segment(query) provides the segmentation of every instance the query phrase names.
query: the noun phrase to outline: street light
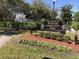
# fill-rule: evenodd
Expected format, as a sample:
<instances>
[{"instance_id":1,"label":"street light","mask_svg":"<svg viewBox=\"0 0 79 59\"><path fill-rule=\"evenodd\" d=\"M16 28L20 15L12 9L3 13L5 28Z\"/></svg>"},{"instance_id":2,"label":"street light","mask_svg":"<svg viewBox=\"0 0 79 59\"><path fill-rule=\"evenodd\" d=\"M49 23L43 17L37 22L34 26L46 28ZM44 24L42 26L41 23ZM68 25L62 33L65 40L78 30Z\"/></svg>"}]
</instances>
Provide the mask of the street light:
<instances>
[{"instance_id":1,"label":"street light","mask_svg":"<svg viewBox=\"0 0 79 59\"><path fill-rule=\"evenodd\" d=\"M53 19L55 19L55 4L56 0L52 0L53 2Z\"/></svg>"},{"instance_id":2,"label":"street light","mask_svg":"<svg viewBox=\"0 0 79 59\"><path fill-rule=\"evenodd\" d=\"M56 0L51 0L54 2L56 2Z\"/></svg>"}]
</instances>

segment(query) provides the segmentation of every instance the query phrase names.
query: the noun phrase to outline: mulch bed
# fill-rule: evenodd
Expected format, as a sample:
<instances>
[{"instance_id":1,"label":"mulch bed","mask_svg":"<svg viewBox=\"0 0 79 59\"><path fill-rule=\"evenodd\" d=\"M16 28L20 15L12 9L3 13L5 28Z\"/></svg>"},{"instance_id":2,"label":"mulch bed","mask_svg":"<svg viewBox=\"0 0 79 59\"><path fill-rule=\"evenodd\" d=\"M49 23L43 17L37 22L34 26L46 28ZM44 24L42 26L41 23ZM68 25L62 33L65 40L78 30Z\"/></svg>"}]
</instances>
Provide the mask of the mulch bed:
<instances>
[{"instance_id":1,"label":"mulch bed","mask_svg":"<svg viewBox=\"0 0 79 59\"><path fill-rule=\"evenodd\" d=\"M69 44L65 42L61 42L56 40L43 38L38 36L27 34L29 35L23 35L22 38L26 40L35 40L39 41L44 42L52 43L59 46L65 46L72 49L73 51L78 52L79 52L79 45L75 45L75 43L73 42L70 44Z\"/></svg>"}]
</instances>

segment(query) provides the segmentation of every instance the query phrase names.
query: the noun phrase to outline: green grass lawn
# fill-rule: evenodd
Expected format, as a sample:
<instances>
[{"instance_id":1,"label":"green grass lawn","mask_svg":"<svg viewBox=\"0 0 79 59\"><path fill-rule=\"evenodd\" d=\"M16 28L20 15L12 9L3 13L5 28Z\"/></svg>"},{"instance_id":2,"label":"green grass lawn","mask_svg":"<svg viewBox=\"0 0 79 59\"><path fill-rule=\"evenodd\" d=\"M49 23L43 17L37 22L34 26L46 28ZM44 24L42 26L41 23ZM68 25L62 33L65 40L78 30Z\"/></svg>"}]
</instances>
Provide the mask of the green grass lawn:
<instances>
[{"instance_id":1,"label":"green grass lawn","mask_svg":"<svg viewBox=\"0 0 79 59\"><path fill-rule=\"evenodd\" d=\"M14 41L16 41L14 37L14 39L8 43L3 47L0 49L0 59L44 59L42 58L46 57L54 59L79 59L79 53L73 52L60 52L56 50L52 50L47 48L46 50L46 48L38 47L34 46L26 45L19 44Z\"/></svg>"},{"instance_id":2,"label":"green grass lawn","mask_svg":"<svg viewBox=\"0 0 79 59\"><path fill-rule=\"evenodd\" d=\"M60 52L59 51L47 49L43 48L30 46L16 45L8 45L4 46L4 47L0 49L0 59L42 59L44 57L48 57L54 59L79 59L79 57L78 53L72 53L74 52L70 53Z\"/></svg>"}]
</instances>

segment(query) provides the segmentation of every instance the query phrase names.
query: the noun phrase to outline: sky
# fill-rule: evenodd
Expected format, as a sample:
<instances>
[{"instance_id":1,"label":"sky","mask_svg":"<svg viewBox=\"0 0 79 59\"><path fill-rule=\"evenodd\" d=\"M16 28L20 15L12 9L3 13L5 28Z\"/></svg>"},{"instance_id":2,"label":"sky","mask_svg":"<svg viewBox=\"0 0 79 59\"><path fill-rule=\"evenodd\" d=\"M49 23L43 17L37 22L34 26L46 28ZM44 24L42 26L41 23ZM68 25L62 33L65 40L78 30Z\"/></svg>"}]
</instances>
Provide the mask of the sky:
<instances>
[{"instance_id":1,"label":"sky","mask_svg":"<svg viewBox=\"0 0 79 59\"><path fill-rule=\"evenodd\" d=\"M59 11L63 5L67 4L71 4L72 6L72 10L73 12L77 12L79 9L79 0L56 0L56 7ZM44 4L45 2L49 7L50 5L51 9L53 8L52 4L53 6L52 0L44 0ZM27 2L31 4L32 2L32 0L25 0L25 2Z\"/></svg>"}]
</instances>

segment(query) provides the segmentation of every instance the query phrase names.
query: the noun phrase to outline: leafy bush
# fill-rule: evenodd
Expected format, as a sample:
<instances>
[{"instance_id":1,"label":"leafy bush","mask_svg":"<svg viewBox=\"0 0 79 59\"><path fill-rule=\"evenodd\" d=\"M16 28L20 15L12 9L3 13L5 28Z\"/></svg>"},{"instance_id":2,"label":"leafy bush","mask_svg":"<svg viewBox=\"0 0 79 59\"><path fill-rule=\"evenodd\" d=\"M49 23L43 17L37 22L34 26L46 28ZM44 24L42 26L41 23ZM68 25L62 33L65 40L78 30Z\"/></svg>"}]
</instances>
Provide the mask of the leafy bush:
<instances>
[{"instance_id":1,"label":"leafy bush","mask_svg":"<svg viewBox=\"0 0 79 59\"><path fill-rule=\"evenodd\" d=\"M56 39L59 41L64 41L64 40L62 36L58 36Z\"/></svg>"},{"instance_id":2,"label":"leafy bush","mask_svg":"<svg viewBox=\"0 0 79 59\"><path fill-rule=\"evenodd\" d=\"M45 33L43 32L39 34L41 37L49 39L54 39L60 41L70 42L71 40L70 35L68 34L64 35L64 36L59 34L55 34Z\"/></svg>"},{"instance_id":3,"label":"leafy bush","mask_svg":"<svg viewBox=\"0 0 79 59\"><path fill-rule=\"evenodd\" d=\"M45 33L43 32L39 34L40 36L44 38L51 39L51 34L49 33Z\"/></svg>"},{"instance_id":4,"label":"leafy bush","mask_svg":"<svg viewBox=\"0 0 79 59\"><path fill-rule=\"evenodd\" d=\"M16 29L17 30L21 29L20 28L20 23L18 22L12 22L12 28Z\"/></svg>"},{"instance_id":5,"label":"leafy bush","mask_svg":"<svg viewBox=\"0 0 79 59\"><path fill-rule=\"evenodd\" d=\"M42 32L41 34L40 32L40 36L44 38L50 39L54 39L60 41L64 41L63 36L58 34L54 34L46 33Z\"/></svg>"},{"instance_id":6,"label":"leafy bush","mask_svg":"<svg viewBox=\"0 0 79 59\"><path fill-rule=\"evenodd\" d=\"M35 28L36 30L40 30L41 26L41 23L39 22L35 22L36 26Z\"/></svg>"},{"instance_id":7,"label":"leafy bush","mask_svg":"<svg viewBox=\"0 0 79 59\"><path fill-rule=\"evenodd\" d=\"M45 32L43 32L38 35L41 37L43 37L44 33Z\"/></svg>"},{"instance_id":8,"label":"leafy bush","mask_svg":"<svg viewBox=\"0 0 79 59\"><path fill-rule=\"evenodd\" d=\"M64 37L64 41L69 42L71 40L70 37L71 36L65 35L64 35L63 39Z\"/></svg>"},{"instance_id":9,"label":"leafy bush","mask_svg":"<svg viewBox=\"0 0 79 59\"><path fill-rule=\"evenodd\" d=\"M56 34L51 34L51 38L54 39L55 39L59 36Z\"/></svg>"},{"instance_id":10,"label":"leafy bush","mask_svg":"<svg viewBox=\"0 0 79 59\"><path fill-rule=\"evenodd\" d=\"M51 39L51 34L49 33L44 33L43 37L49 39Z\"/></svg>"},{"instance_id":11,"label":"leafy bush","mask_svg":"<svg viewBox=\"0 0 79 59\"><path fill-rule=\"evenodd\" d=\"M77 22L73 21L70 26L71 27L75 29L76 30L78 30L79 28L79 22Z\"/></svg>"},{"instance_id":12,"label":"leafy bush","mask_svg":"<svg viewBox=\"0 0 79 59\"><path fill-rule=\"evenodd\" d=\"M51 34L51 38L54 39L61 41L63 40L63 39L62 35L58 34L53 34L55 33Z\"/></svg>"},{"instance_id":13,"label":"leafy bush","mask_svg":"<svg viewBox=\"0 0 79 59\"><path fill-rule=\"evenodd\" d=\"M4 27L4 22L0 22L0 27Z\"/></svg>"},{"instance_id":14,"label":"leafy bush","mask_svg":"<svg viewBox=\"0 0 79 59\"><path fill-rule=\"evenodd\" d=\"M30 29L28 30L33 29L31 30L35 29L34 30L40 29L40 23L38 22L11 22L12 24L12 28L14 28L18 29L16 28L24 30L26 29Z\"/></svg>"}]
</instances>

